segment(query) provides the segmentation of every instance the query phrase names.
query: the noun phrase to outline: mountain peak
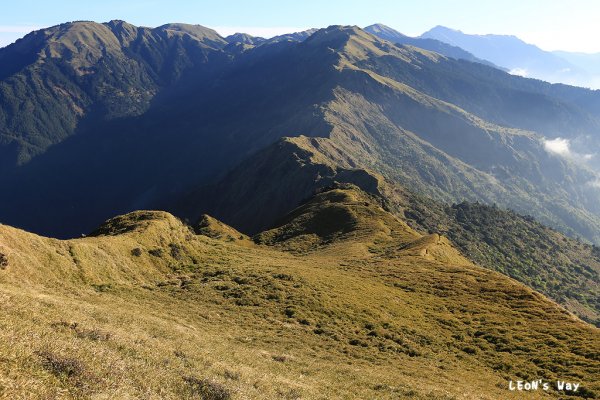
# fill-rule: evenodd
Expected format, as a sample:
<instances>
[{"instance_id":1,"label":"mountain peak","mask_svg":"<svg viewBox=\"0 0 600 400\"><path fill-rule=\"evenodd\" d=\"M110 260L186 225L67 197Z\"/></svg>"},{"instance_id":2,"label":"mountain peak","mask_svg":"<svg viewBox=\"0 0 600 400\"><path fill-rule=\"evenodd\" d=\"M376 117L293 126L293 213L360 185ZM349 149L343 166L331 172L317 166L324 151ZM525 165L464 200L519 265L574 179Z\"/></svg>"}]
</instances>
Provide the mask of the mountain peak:
<instances>
[{"instance_id":1,"label":"mountain peak","mask_svg":"<svg viewBox=\"0 0 600 400\"><path fill-rule=\"evenodd\" d=\"M489 34L470 34L466 33L461 30L447 27L440 25L436 25L436 26L425 32L419 37L424 38L435 38L441 35L449 35L446 37L452 38L464 36L468 37L481 38L496 38L513 40L524 44L526 43L515 35Z\"/></svg>"},{"instance_id":2,"label":"mountain peak","mask_svg":"<svg viewBox=\"0 0 600 400\"><path fill-rule=\"evenodd\" d=\"M134 26L126 21L118 19L113 19L106 23L106 25L113 26L120 26L127 25Z\"/></svg>"},{"instance_id":3,"label":"mountain peak","mask_svg":"<svg viewBox=\"0 0 600 400\"><path fill-rule=\"evenodd\" d=\"M252 247L253 243L247 235L243 234L234 228L206 214L203 214L198 222L194 227L194 231L199 234L215 239L227 242L231 242Z\"/></svg>"},{"instance_id":4,"label":"mountain peak","mask_svg":"<svg viewBox=\"0 0 600 400\"><path fill-rule=\"evenodd\" d=\"M290 213L276 228L263 232L256 236L256 240L260 243L279 246L294 251L309 251L314 248L331 244L353 238L362 237L377 241L381 243L393 241L396 245L410 243L419 238L419 235L403 222L384 210L381 206L382 199L377 196L366 193L353 184L338 183L324 189L307 202Z\"/></svg>"},{"instance_id":5,"label":"mountain peak","mask_svg":"<svg viewBox=\"0 0 600 400\"><path fill-rule=\"evenodd\" d=\"M396 30L386 25L379 23L375 23L377 24L370 25L364 28L365 31L375 35L386 40L392 41L403 38L407 38L409 37Z\"/></svg>"},{"instance_id":6,"label":"mountain peak","mask_svg":"<svg viewBox=\"0 0 600 400\"><path fill-rule=\"evenodd\" d=\"M464 33L460 30L451 28L441 25L437 25L426 32L421 36L425 35L425 33L430 32L445 32L460 33Z\"/></svg>"},{"instance_id":7,"label":"mountain peak","mask_svg":"<svg viewBox=\"0 0 600 400\"><path fill-rule=\"evenodd\" d=\"M436 39L423 37L413 37L407 36L383 24L374 24L364 28L364 30L380 38L396 44L414 46L426 50L435 52L445 56L489 65L495 67L491 62L478 58L469 52L461 48ZM442 30L449 29L441 26L436 26ZM441 37L447 34L440 33Z\"/></svg>"},{"instance_id":8,"label":"mountain peak","mask_svg":"<svg viewBox=\"0 0 600 400\"><path fill-rule=\"evenodd\" d=\"M266 39L266 43L274 43L284 41L289 41L302 42L319 30L315 28L311 28L306 30L297 32L289 33L281 35L275 36L267 40Z\"/></svg>"},{"instance_id":9,"label":"mountain peak","mask_svg":"<svg viewBox=\"0 0 600 400\"><path fill-rule=\"evenodd\" d=\"M55 58L67 58L71 60L77 58L82 58L81 62L81 66L88 66L101 58L104 53L112 53L117 52L121 49L121 44L118 39L118 32L125 29L124 24L103 24L90 21L76 21L48 28L44 31L46 35L46 49L45 56Z\"/></svg>"},{"instance_id":10,"label":"mountain peak","mask_svg":"<svg viewBox=\"0 0 600 400\"><path fill-rule=\"evenodd\" d=\"M431 30L443 30L457 32L462 32L458 29L456 29L448 27L441 25L437 25Z\"/></svg>"},{"instance_id":11,"label":"mountain peak","mask_svg":"<svg viewBox=\"0 0 600 400\"><path fill-rule=\"evenodd\" d=\"M434 39L459 47L473 54L478 58L485 59L508 70L523 71L523 74L552 82L576 81L585 78L585 74L572 64L552 53L543 51L535 45L529 44L514 35L478 34L469 34L442 26L437 26L422 34L420 38Z\"/></svg>"},{"instance_id":12,"label":"mountain peak","mask_svg":"<svg viewBox=\"0 0 600 400\"><path fill-rule=\"evenodd\" d=\"M461 31L450 28L440 25L435 26L418 37L425 39L434 39L439 40L448 44L460 47L456 42L454 38L465 34Z\"/></svg>"},{"instance_id":13,"label":"mountain peak","mask_svg":"<svg viewBox=\"0 0 600 400\"><path fill-rule=\"evenodd\" d=\"M355 58L363 59L369 54L383 54L383 48L389 49L388 45L383 43L379 38L367 32L356 26L348 26L334 25L317 31L304 42L308 45L326 47L333 50L343 52L350 57Z\"/></svg>"},{"instance_id":14,"label":"mountain peak","mask_svg":"<svg viewBox=\"0 0 600 400\"><path fill-rule=\"evenodd\" d=\"M106 221L97 228L90 236L113 236L131 232L139 232L144 231L152 225L164 223L171 225L177 225L181 224L177 219L167 212L157 211L135 211L127 214L114 217Z\"/></svg>"},{"instance_id":15,"label":"mountain peak","mask_svg":"<svg viewBox=\"0 0 600 400\"><path fill-rule=\"evenodd\" d=\"M229 43L214 30L201 25L197 25L181 23L170 23L159 26L153 30L157 31L162 31L168 34L182 35L186 34L199 41L212 46L220 48L228 44Z\"/></svg>"},{"instance_id":16,"label":"mountain peak","mask_svg":"<svg viewBox=\"0 0 600 400\"><path fill-rule=\"evenodd\" d=\"M342 37L346 38L352 35L360 35L363 30L357 26L343 25L332 25L325 28L319 29L311 36L310 41L318 41Z\"/></svg>"},{"instance_id":17,"label":"mountain peak","mask_svg":"<svg viewBox=\"0 0 600 400\"><path fill-rule=\"evenodd\" d=\"M224 39L229 43L239 43L247 45L255 45L263 42L267 39L261 37L257 37L244 33L238 32L228 36Z\"/></svg>"}]
</instances>

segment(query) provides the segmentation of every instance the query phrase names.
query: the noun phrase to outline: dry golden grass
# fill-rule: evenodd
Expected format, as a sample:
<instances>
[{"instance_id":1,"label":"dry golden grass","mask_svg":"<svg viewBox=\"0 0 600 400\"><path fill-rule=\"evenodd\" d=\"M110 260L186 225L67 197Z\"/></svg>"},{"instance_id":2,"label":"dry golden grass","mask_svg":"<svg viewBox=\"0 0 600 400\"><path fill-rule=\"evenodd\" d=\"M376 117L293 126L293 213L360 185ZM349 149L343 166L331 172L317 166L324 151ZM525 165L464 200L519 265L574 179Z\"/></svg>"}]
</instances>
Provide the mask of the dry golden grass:
<instances>
[{"instance_id":1,"label":"dry golden grass","mask_svg":"<svg viewBox=\"0 0 600 400\"><path fill-rule=\"evenodd\" d=\"M517 394L507 391L508 379L559 378L579 382L589 391L600 392L599 330L585 324L539 294L502 275L469 264L439 236L422 238L355 190L338 190L320 195L277 231L265 234L275 247L239 245L237 241L217 240L196 233L165 212L137 212L115 219L99 230L100 236L64 241L45 238L0 225L0 252L6 255L9 263L0 273L0 397L10 399L115 399L388 399L509 399L558 397L557 392ZM341 209L352 216L352 228L342 233L314 228L310 215ZM318 247L302 245L300 236Z\"/></svg>"}]
</instances>

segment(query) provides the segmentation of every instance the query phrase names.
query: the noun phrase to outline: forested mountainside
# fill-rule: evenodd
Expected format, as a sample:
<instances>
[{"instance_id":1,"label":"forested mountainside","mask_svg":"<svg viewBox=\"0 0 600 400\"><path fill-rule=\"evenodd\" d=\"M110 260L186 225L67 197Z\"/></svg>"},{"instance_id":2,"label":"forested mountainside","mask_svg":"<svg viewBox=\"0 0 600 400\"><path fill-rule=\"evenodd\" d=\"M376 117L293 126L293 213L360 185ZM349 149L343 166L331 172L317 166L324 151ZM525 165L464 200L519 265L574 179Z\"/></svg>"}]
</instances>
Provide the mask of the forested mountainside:
<instances>
[{"instance_id":1,"label":"forested mountainside","mask_svg":"<svg viewBox=\"0 0 600 400\"><path fill-rule=\"evenodd\" d=\"M344 156L329 155L342 166L366 166L417 192L448 203L469 200L496 204L533 215L546 223L593 241L598 240L599 215L597 175L587 166L547 151L544 141L556 136L573 137L598 128L596 93L577 88L558 87L513 76L481 64L451 59L410 46L396 46L354 27L335 26L315 32L303 42L283 41L267 45L238 47L203 27L173 24L154 29L137 28L120 21L102 24L84 22L67 24L34 33L0 51L0 58L20 60L3 69L0 129L2 133L2 184L12 195L1 198L1 220L39 232L65 237L87 232L100 221L120 212L177 202L180 195L212 182L254 153L284 136L304 135L329 139Z\"/></svg>"}]
</instances>

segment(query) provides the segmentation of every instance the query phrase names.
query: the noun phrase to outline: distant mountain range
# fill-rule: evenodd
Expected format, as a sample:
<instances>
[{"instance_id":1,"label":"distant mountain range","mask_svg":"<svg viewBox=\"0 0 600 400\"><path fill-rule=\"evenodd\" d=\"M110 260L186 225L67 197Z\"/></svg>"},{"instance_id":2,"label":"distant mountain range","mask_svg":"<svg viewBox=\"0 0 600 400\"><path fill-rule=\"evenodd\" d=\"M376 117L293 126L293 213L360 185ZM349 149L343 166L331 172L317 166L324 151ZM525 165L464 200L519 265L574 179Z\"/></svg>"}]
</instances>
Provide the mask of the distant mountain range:
<instances>
[{"instance_id":1,"label":"distant mountain range","mask_svg":"<svg viewBox=\"0 0 600 400\"><path fill-rule=\"evenodd\" d=\"M237 44L250 45L257 46L255 45L270 44L282 41L294 41L299 42L303 41L317 31L317 29L308 29L308 30L275 36L267 39L262 37L257 37L244 33L236 33L225 38L227 42L233 45Z\"/></svg>"},{"instance_id":2,"label":"distant mountain range","mask_svg":"<svg viewBox=\"0 0 600 400\"><path fill-rule=\"evenodd\" d=\"M600 53L592 54L561 51L547 52L514 36L500 35L471 35L439 25L418 37L410 37L388 26L379 23L363 27L364 30L380 38L396 44L409 45L438 53L450 57L480 63L502 69L512 74L539 79L553 83L562 83L596 89L600 89ZM269 39L253 36L243 33L237 33L224 38L230 43L239 43L247 45L257 45L285 40L303 41L317 30L315 28L305 31L276 36Z\"/></svg>"},{"instance_id":3,"label":"distant mountain range","mask_svg":"<svg viewBox=\"0 0 600 400\"><path fill-rule=\"evenodd\" d=\"M515 75L585 87L600 88L600 54L592 54L561 52L546 52L513 36L489 35L468 35L461 32L440 26L436 27L417 38L408 37L383 24L374 24L364 29L381 38L395 43L411 45L433 51L454 58L477 62L500 68ZM585 162L593 167L596 171L600 171L600 157L597 153L600 145L593 131L584 131L577 135L566 138L556 138L557 142L548 144L550 149L555 143L561 152L572 159ZM591 98L586 98L583 102L589 102Z\"/></svg>"},{"instance_id":4,"label":"distant mountain range","mask_svg":"<svg viewBox=\"0 0 600 400\"><path fill-rule=\"evenodd\" d=\"M364 28L364 30L380 38L397 44L408 45L432 51L450 57L457 59L463 59L468 61L477 62L496 67L492 62L475 57L472 53L466 51L459 47L451 45L443 41L429 38L414 38L403 34L383 24L374 24Z\"/></svg>"},{"instance_id":5,"label":"distant mountain range","mask_svg":"<svg viewBox=\"0 0 600 400\"><path fill-rule=\"evenodd\" d=\"M594 88L600 88L600 55L562 52L547 52L514 36L500 35L473 35L441 26L437 26L422 34L419 38L435 39L448 44L459 47L471 53L477 57L487 60L497 65L508 69L511 73L527 77L539 79L555 83L562 83Z\"/></svg>"},{"instance_id":6,"label":"distant mountain range","mask_svg":"<svg viewBox=\"0 0 600 400\"><path fill-rule=\"evenodd\" d=\"M587 73L586 80L581 81L581 84L595 89L600 89L600 53L583 53L559 51L555 51L554 54L564 59L583 70Z\"/></svg>"}]
</instances>

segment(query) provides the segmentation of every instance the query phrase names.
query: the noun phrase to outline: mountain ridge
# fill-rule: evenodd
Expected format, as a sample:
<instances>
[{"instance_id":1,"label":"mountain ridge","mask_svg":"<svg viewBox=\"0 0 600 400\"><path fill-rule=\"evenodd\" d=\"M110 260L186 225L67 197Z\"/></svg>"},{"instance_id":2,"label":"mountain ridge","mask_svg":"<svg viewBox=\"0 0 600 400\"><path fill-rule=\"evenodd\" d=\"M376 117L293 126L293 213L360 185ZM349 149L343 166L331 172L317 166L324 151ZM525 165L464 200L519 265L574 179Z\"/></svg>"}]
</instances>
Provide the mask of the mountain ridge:
<instances>
[{"instance_id":1,"label":"mountain ridge","mask_svg":"<svg viewBox=\"0 0 600 400\"><path fill-rule=\"evenodd\" d=\"M396 44L406 45L410 45L439 53L452 58L461 59L473 62L477 62L494 67L498 67L489 61L477 58L472 54L459 47L450 45L436 39L420 38L414 38L403 34L383 24L373 24L362 29L380 38Z\"/></svg>"},{"instance_id":2,"label":"mountain ridge","mask_svg":"<svg viewBox=\"0 0 600 400\"><path fill-rule=\"evenodd\" d=\"M444 201L478 200L508 204L521 213L532 213L546 223L597 241L598 210L594 208L594 172L559 156L548 153L544 143L559 133L571 138L600 125L594 114L593 92L564 87L559 88L511 76L499 70L414 48L397 47L355 27L333 26L316 32L303 42L281 42L254 47L241 52L230 52L223 38L221 49L200 41L183 32L168 40L166 33L156 37L157 62L172 48L184 51L176 66L137 61L135 51L131 62L149 75L163 70L161 82L173 82L164 87L155 80L143 78L149 101L141 101L127 116L111 119L111 113L83 124L67 104L71 120L78 133L50 147L47 152L0 179L6 187L14 188L13 197L4 200L4 220L24 227L50 229L57 224L51 218L87 221L78 228L64 226L70 236L91 230L99 220L138 208L173 207L179 195L215 182L246 158L286 136L330 137L335 144L329 157L340 166L373 170L417 191ZM43 186L57 208L46 214L30 194ZM75 193L69 177L81 183L84 175L98 188ZM26 204L41 211L16 221L14 208ZM540 109L540 116L515 104L515 99L526 99ZM93 204L93 210L83 217L76 209L83 204ZM123 113L118 104L126 99L101 98ZM155 37L142 27L141 41ZM14 156L14 141L3 150ZM460 141L469 141L471 148L463 147ZM24 189L19 182L33 182ZM18 114L29 123L29 115ZM236 113L234 121L226 113Z\"/></svg>"},{"instance_id":3,"label":"mountain ridge","mask_svg":"<svg viewBox=\"0 0 600 400\"><path fill-rule=\"evenodd\" d=\"M25 120L14 110L27 104L26 94L22 92L27 85L22 76L14 75L15 67L0 67L0 77L4 78L0 92L3 107L0 116L3 122L3 128L0 132L2 143L19 145L21 149L17 157L21 164L70 136L85 122L87 115L94 121L140 115L147 109L160 87L178 78L181 73L180 69L205 62L208 54L217 50L227 43L213 31L202 27L187 25L167 25L157 28L138 28L123 21L112 21L105 24L90 22L63 24L33 32L22 39L0 51L0 60L16 52L27 52L30 46L41 41L42 47L34 47L27 64L20 65L37 85L30 88L35 101L42 101L40 105L32 109L32 115ZM160 47L165 52L186 48L189 53L169 61L157 51ZM42 85L39 74L40 69L48 69L48 75ZM57 115L63 117L63 122L57 122L54 117L43 110L51 110ZM108 66L113 70L111 75L103 70ZM147 58L141 57L140 52L145 53ZM48 129L54 137L48 135Z\"/></svg>"}]
</instances>

